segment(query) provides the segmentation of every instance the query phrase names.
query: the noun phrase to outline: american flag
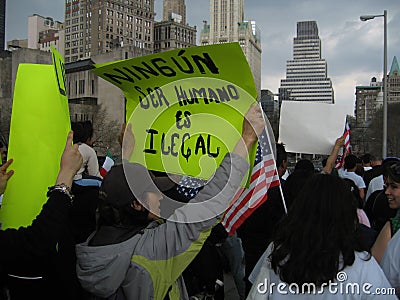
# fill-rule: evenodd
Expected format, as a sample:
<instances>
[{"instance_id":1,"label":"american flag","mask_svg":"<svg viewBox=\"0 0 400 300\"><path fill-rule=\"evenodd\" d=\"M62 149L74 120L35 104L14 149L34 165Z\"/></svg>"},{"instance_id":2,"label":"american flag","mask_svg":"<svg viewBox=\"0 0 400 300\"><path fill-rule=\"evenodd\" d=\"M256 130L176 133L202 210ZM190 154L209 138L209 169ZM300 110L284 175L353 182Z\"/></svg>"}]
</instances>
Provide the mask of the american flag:
<instances>
[{"instance_id":1,"label":"american flag","mask_svg":"<svg viewBox=\"0 0 400 300\"><path fill-rule=\"evenodd\" d=\"M178 186L177 187L177 191L182 195L188 200L189 200L195 197L199 191L201 187L203 187L207 182L208 181L188 176L183 176L179 182Z\"/></svg>"},{"instance_id":2,"label":"american flag","mask_svg":"<svg viewBox=\"0 0 400 300\"><path fill-rule=\"evenodd\" d=\"M259 139L254 167L251 175L249 187L239 189L233 200L231 205L226 212L221 221L227 232L232 235L241 224L262 204L268 199L267 193L268 189L280 185L280 182L275 163L268 134L264 130Z\"/></svg>"},{"instance_id":3,"label":"american flag","mask_svg":"<svg viewBox=\"0 0 400 300\"><path fill-rule=\"evenodd\" d=\"M336 165L336 169L341 169L344 164L344 159L345 161L346 154L351 153L350 140L350 133L351 133L349 124L347 120L346 120L344 133L345 139L344 147L343 150L343 154L339 159L339 156Z\"/></svg>"}]
</instances>

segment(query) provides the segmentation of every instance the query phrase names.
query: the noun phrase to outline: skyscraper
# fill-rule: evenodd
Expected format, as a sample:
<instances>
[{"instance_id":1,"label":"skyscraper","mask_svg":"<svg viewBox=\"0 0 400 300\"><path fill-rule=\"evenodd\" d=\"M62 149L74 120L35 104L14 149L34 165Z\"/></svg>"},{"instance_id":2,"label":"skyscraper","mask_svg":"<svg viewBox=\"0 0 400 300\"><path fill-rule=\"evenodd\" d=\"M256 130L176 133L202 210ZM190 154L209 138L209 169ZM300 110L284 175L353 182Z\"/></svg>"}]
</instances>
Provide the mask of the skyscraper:
<instances>
[{"instance_id":1,"label":"skyscraper","mask_svg":"<svg viewBox=\"0 0 400 300\"><path fill-rule=\"evenodd\" d=\"M188 25L186 22L186 9L185 0L163 0L163 20L160 22L155 22L154 31L154 52L157 53L179 48L186 48L196 45L196 35L197 29Z\"/></svg>"},{"instance_id":2,"label":"skyscraper","mask_svg":"<svg viewBox=\"0 0 400 300\"><path fill-rule=\"evenodd\" d=\"M280 101L284 100L307 101L315 101L327 103L334 103L334 93L331 80L327 76L327 64L325 60L321 58L321 41L318 34L318 29L316 21L303 21L297 23L297 35L294 39L293 54L293 60L288 60L286 70L286 79L282 79L279 91L279 97Z\"/></svg>"},{"instance_id":3,"label":"skyscraper","mask_svg":"<svg viewBox=\"0 0 400 300\"><path fill-rule=\"evenodd\" d=\"M200 39L202 45L226 43L231 42L239 42L246 57L252 72L257 90L260 95L261 87L261 32L257 27L255 21L244 21L244 0L210 0L210 24L204 23Z\"/></svg>"},{"instance_id":4,"label":"skyscraper","mask_svg":"<svg viewBox=\"0 0 400 300\"><path fill-rule=\"evenodd\" d=\"M163 0L163 21L167 21L173 19L171 18L180 19L179 23L186 24L186 9L185 0Z\"/></svg>"},{"instance_id":5,"label":"skyscraper","mask_svg":"<svg viewBox=\"0 0 400 300\"><path fill-rule=\"evenodd\" d=\"M5 20L6 4L6 0L0 0L0 50L4 50L5 48Z\"/></svg>"},{"instance_id":6,"label":"skyscraper","mask_svg":"<svg viewBox=\"0 0 400 300\"><path fill-rule=\"evenodd\" d=\"M65 62L72 62L83 58L112 51L117 48L127 45L132 45L139 48L153 50L154 45L153 41L154 15L154 0L112 0L102 1L80 0L66 0L65 19Z\"/></svg>"}]
</instances>

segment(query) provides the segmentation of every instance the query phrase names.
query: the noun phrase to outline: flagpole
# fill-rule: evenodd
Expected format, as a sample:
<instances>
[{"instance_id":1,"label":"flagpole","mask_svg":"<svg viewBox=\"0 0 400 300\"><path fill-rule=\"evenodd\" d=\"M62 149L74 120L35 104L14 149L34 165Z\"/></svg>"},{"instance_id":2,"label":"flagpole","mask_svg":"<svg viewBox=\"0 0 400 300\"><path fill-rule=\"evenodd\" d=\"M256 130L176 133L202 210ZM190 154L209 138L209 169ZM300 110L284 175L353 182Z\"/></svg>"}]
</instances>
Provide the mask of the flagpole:
<instances>
[{"instance_id":1,"label":"flagpole","mask_svg":"<svg viewBox=\"0 0 400 300\"><path fill-rule=\"evenodd\" d=\"M261 109L264 122L265 131L266 131L267 138L269 145L270 150L271 148L271 153L273 157L275 162L276 162L276 159L274 154L272 150L273 149L271 143L269 133L267 129L267 125L264 112L262 108L261 103L259 103L259 106ZM279 188L281 196L282 201L286 215L288 213L287 208L285 201L281 184L279 184ZM279 178L279 176L278 171L275 164L274 168ZM280 181L280 178L277 179Z\"/></svg>"}]
</instances>

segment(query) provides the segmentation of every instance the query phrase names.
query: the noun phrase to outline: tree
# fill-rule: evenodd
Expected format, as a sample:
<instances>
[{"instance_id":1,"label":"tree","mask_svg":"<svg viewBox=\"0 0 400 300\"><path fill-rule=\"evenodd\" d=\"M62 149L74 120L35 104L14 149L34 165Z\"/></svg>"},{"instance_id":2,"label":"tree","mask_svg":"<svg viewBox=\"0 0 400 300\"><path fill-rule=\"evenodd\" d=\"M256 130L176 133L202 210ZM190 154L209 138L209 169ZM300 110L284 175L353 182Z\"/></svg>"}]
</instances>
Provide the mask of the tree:
<instances>
[{"instance_id":1,"label":"tree","mask_svg":"<svg viewBox=\"0 0 400 300\"><path fill-rule=\"evenodd\" d=\"M114 120L109 120L108 115L106 108L101 105L97 105L93 119L94 137L93 143L94 148L100 156L105 156L108 148L113 156L120 156L121 148L118 142L117 138L121 128L121 124Z\"/></svg>"},{"instance_id":2,"label":"tree","mask_svg":"<svg viewBox=\"0 0 400 300\"><path fill-rule=\"evenodd\" d=\"M400 155L400 103L388 104L387 142L387 156L394 156L399 157ZM369 148L369 152L378 156L382 154L382 146L383 118L383 112L382 108L375 113L374 117L366 130L363 132L365 141L367 141Z\"/></svg>"},{"instance_id":3,"label":"tree","mask_svg":"<svg viewBox=\"0 0 400 300\"><path fill-rule=\"evenodd\" d=\"M11 100L8 100L4 98L0 100L0 141L7 149L8 147L8 143L10 127L11 114L12 104Z\"/></svg>"},{"instance_id":4,"label":"tree","mask_svg":"<svg viewBox=\"0 0 400 300\"><path fill-rule=\"evenodd\" d=\"M387 143L388 149L388 156L394 156L399 157L400 155L400 125L399 127L400 121L400 103L396 103L388 105L388 139Z\"/></svg>"}]
</instances>

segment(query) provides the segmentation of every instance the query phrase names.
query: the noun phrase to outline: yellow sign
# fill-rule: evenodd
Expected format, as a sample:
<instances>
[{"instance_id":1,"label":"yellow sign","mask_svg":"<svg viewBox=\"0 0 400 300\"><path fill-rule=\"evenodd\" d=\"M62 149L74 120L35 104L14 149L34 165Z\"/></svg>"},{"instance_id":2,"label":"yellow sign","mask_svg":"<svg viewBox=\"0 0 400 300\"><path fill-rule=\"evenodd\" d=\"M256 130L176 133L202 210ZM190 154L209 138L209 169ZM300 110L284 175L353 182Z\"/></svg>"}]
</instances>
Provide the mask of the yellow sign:
<instances>
[{"instance_id":1,"label":"yellow sign","mask_svg":"<svg viewBox=\"0 0 400 300\"><path fill-rule=\"evenodd\" d=\"M241 88L231 83L221 80L210 78L193 78L174 82L156 90L140 102L129 119L135 138L135 146L131 161L138 162L153 170L165 171L176 174L183 174L208 179L219 165L227 152L232 152L241 135L243 118L250 106L255 103L254 98Z\"/></svg>"},{"instance_id":2,"label":"yellow sign","mask_svg":"<svg viewBox=\"0 0 400 300\"><path fill-rule=\"evenodd\" d=\"M96 66L93 72L122 89L127 99L126 117L132 126L136 142L131 160L142 164L151 169L177 174L184 174L202 178L209 178L221 162L226 153L232 151L241 134L243 117L257 96L253 78L245 57L238 43L230 43L181 49ZM255 146L250 157L254 158Z\"/></svg>"},{"instance_id":3,"label":"yellow sign","mask_svg":"<svg viewBox=\"0 0 400 300\"><path fill-rule=\"evenodd\" d=\"M63 96L67 96L66 88L65 84L66 80L66 77L64 63L64 59L58 51L52 47L52 59L56 77L57 83L59 90L60 94Z\"/></svg>"},{"instance_id":4,"label":"yellow sign","mask_svg":"<svg viewBox=\"0 0 400 300\"><path fill-rule=\"evenodd\" d=\"M175 81L183 79L202 77L213 78L227 81L242 88L255 98L257 97L257 93L251 71L239 43L227 43L223 44L193 47L175 50L116 62L97 65L93 72L99 76L120 88L124 93L127 99L126 116L126 120L128 120L136 105L146 97L158 88Z\"/></svg>"},{"instance_id":5,"label":"yellow sign","mask_svg":"<svg viewBox=\"0 0 400 300\"><path fill-rule=\"evenodd\" d=\"M29 225L41 209L46 200L46 193L49 186L54 185L59 169L60 160L70 126L68 103L66 95L63 71L63 61L61 55L53 50L53 65L20 64L18 69L15 86L11 120L8 157L14 159L12 169L16 171L8 184L0 211L0 218L3 228L16 228Z\"/></svg>"}]
</instances>

